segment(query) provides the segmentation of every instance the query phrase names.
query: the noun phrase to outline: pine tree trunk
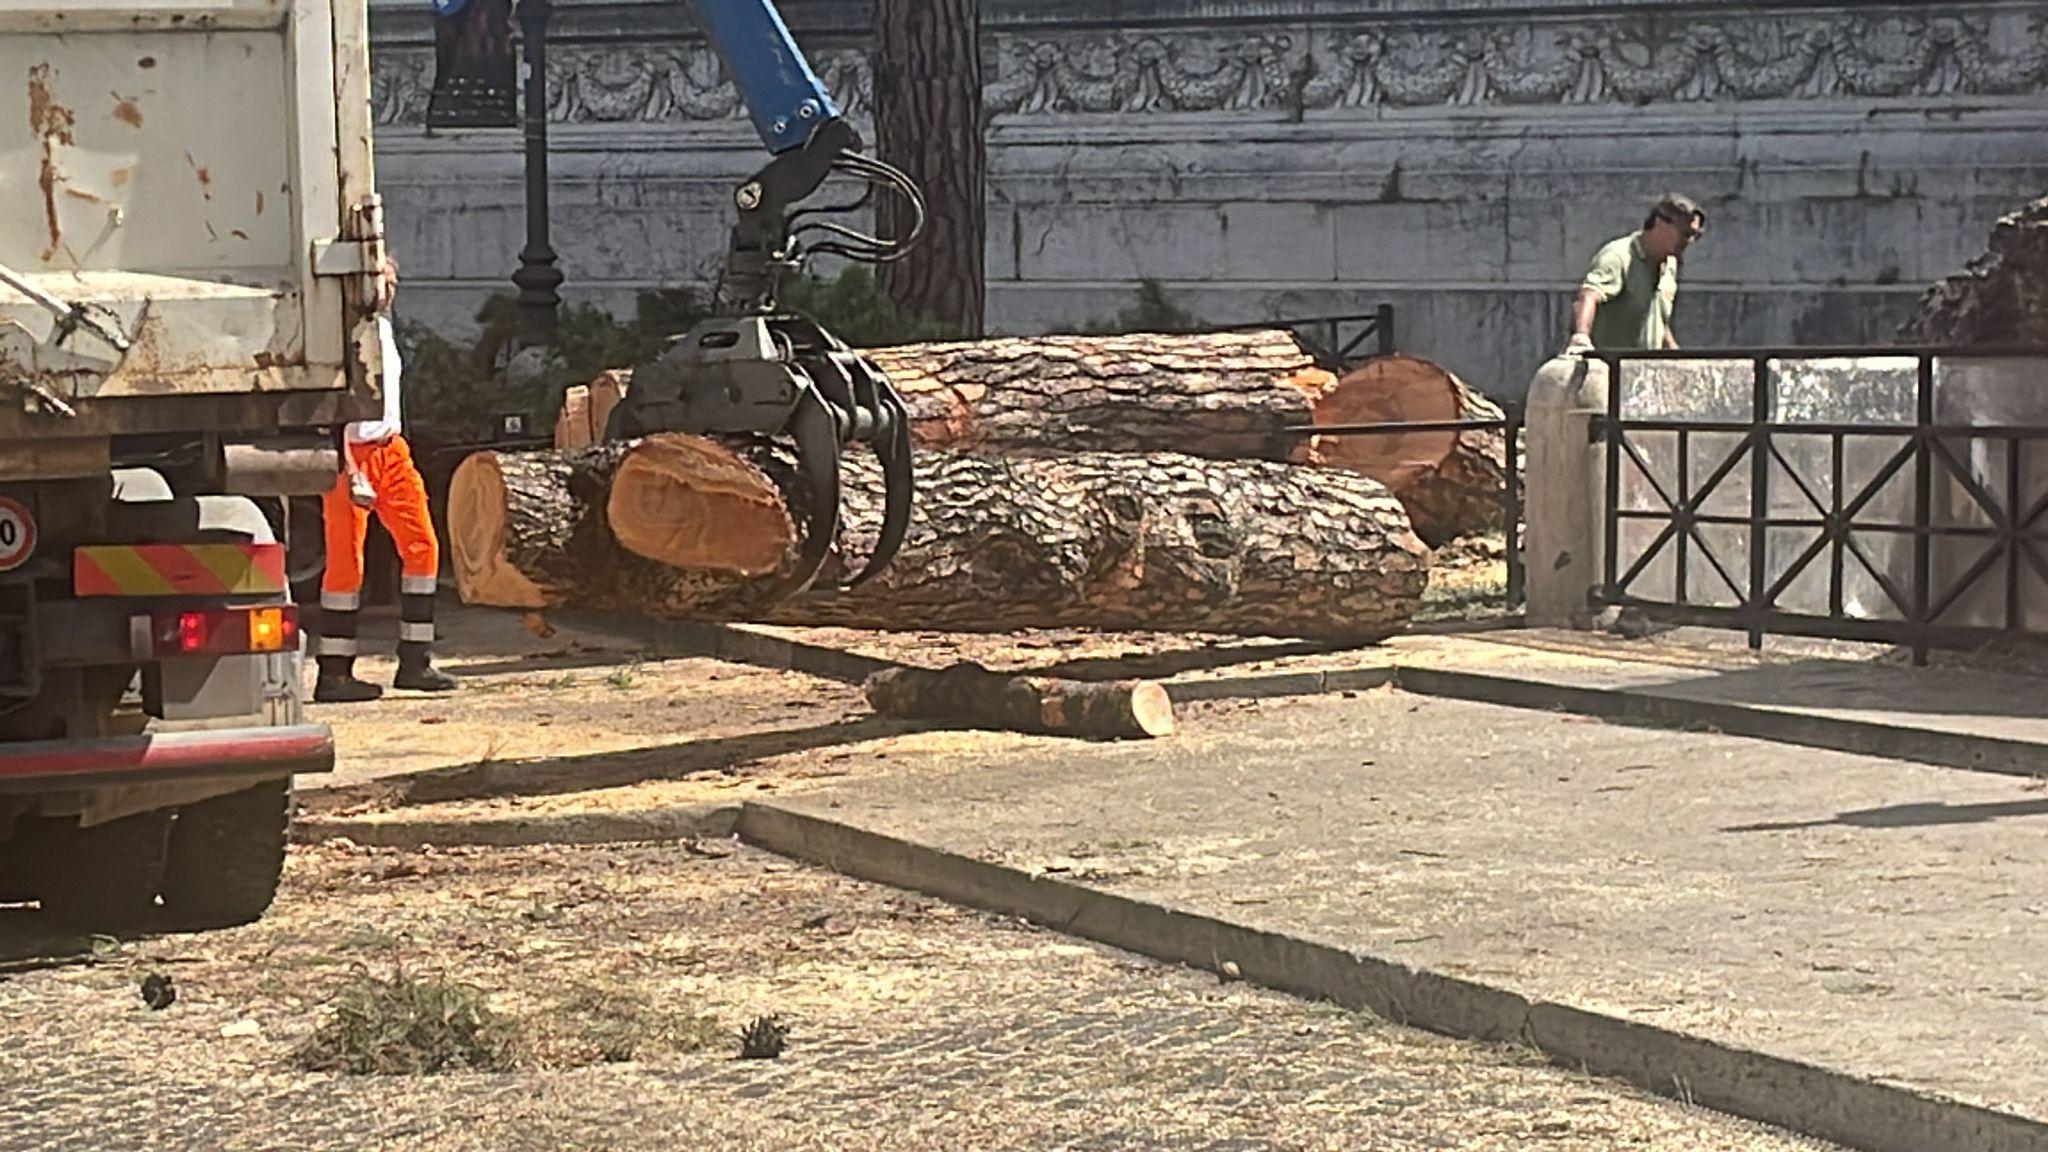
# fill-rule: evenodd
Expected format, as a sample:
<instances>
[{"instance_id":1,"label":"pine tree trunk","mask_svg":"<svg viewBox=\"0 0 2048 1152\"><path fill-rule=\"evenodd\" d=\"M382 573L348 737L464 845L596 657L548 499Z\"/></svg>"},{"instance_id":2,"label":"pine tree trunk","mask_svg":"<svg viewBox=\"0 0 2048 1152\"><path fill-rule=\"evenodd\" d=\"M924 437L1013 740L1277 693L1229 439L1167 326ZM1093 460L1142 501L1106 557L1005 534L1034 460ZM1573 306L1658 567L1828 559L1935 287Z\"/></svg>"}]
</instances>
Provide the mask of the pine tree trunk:
<instances>
[{"instance_id":1,"label":"pine tree trunk","mask_svg":"<svg viewBox=\"0 0 2048 1152\"><path fill-rule=\"evenodd\" d=\"M458 471L451 500L471 521L452 538L459 587L467 602L517 608L569 604L662 616L893 629L946 628L973 631L1066 627L1300 636L1365 642L1398 630L1415 611L1428 578L1427 554L1397 502L1368 477L1261 461L1210 461L1169 454L1092 454L1030 460L925 452L918 457L916 512L904 548L878 579L850 593L777 602L787 572L802 546L801 492L787 458L760 445L729 446L690 436L663 436L563 457L552 453L478 453ZM829 588L869 553L881 522L883 480L871 455L847 455L841 532L819 582Z\"/></svg>"},{"instance_id":2,"label":"pine tree trunk","mask_svg":"<svg viewBox=\"0 0 2048 1152\"><path fill-rule=\"evenodd\" d=\"M926 314L947 322L969 337L982 333L985 319L986 151L982 109L982 76L979 48L979 0L874 0L877 46L873 68L877 156L908 174L922 190L929 208L923 238L907 259L882 267L883 286L898 308L911 315ZM877 202L881 236L901 236L910 223L897 198L888 195Z\"/></svg>"}]
</instances>

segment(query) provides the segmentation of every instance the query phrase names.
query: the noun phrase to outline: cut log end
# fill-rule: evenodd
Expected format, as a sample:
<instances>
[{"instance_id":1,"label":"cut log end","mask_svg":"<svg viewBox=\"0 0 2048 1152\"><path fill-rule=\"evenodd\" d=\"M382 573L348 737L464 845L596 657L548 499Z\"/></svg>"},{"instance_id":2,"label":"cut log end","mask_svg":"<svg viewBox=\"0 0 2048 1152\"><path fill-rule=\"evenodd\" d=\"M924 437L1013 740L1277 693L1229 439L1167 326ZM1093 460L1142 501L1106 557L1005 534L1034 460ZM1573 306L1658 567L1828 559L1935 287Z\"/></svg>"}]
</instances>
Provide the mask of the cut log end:
<instances>
[{"instance_id":1,"label":"cut log end","mask_svg":"<svg viewBox=\"0 0 2048 1152\"><path fill-rule=\"evenodd\" d=\"M1154 738L1169 736L1175 731L1175 718L1170 696L1163 685L1150 681L1140 681L1132 685L1128 701L1131 712L1131 724L1141 734Z\"/></svg>"},{"instance_id":2,"label":"cut log end","mask_svg":"<svg viewBox=\"0 0 2048 1152\"><path fill-rule=\"evenodd\" d=\"M1381 482L1405 505L1419 537L1435 548L1457 537L1498 528L1502 519L1500 494L1505 470L1505 434L1497 427L1406 432L1335 434L1314 438L1309 457L1315 463L1359 472ZM1314 405L1313 423L1319 426L1500 419L1501 411L1449 371L1426 359L1399 354L1374 357L1354 368Z\"/></svg>"},{"instance_id":3,"label":"cut log end","mask_svg":"<svg viewBox=\"0 0 2048 1152\"><path fill-rule=\"evenodd\" d=\"M606 517L620 544L633 553L685 570L750 577L775 574L787 562L795 533L780 492L766 474L716 442L692 437L659 437L642 441L619 465L607 500Z\"/></svg>"},{"instance_id":4,"label":"cut log end","mask_svg":"<svg viewBox=\"0 0 2048 1152\"><path fill-rule=\"evenodd\" d=\"M1312 422L1318 426L1457 420L1464 414L1464 397L1455 377L1434 364L1413 357L1394 355L1371 358L1348 373L1315 403ZM1457 431L1332 435L1316 439L1317 462L1352 469L1383 480L1407 468L1432 465L1456 449Z\"/></svg>"},{"instance_id":5,"label":"cut log end","mask_svg":"<svg viewBox=\"0 0 2048 1152\"><path fill-rule=\"evenodd\" d=\"M465 602L507 608L536 609L550 606L546 591L508 562L506 551L507 489L497 455L479 452L462 461L451 481L448 499L448 527L452 565L459 592Z\"/></svg>"}]
</instances>

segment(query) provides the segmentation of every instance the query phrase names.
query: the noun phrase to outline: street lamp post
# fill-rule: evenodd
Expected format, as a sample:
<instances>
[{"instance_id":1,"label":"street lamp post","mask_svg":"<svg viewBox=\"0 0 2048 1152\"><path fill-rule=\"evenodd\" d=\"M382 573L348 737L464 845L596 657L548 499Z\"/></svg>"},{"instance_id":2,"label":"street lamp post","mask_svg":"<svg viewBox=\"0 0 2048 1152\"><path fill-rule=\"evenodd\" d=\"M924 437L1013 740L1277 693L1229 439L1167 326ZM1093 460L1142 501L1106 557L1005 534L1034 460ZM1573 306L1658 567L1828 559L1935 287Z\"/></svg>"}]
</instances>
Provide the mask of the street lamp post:
<instances>
[{"instance_id":1,"label":"street lamp post","mask_svg":"<svg viewBox=\"0 0 2048 1152\"><path fill-rule=\"evenodd\" d=\"M522 336L528 344L546 343L553 337L559 318L560 296L558 290L565 279L550 241L548 178L546 34L551 14L551 0L519 0L518 13L527 72L524 90L524 131L526 242L512 280L518 289Z\"/></svg>"}]
</instances>

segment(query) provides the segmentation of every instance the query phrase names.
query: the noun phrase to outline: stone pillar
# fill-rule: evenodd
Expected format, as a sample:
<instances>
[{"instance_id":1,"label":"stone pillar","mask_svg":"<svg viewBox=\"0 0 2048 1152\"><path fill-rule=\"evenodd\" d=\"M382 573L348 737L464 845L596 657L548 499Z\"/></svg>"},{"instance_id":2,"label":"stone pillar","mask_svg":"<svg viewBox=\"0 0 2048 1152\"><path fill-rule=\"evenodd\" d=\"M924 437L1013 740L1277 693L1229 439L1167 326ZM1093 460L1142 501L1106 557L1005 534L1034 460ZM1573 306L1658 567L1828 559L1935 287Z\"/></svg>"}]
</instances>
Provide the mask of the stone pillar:
<instances>
[{"instance_id":1,"label":"stone pillar","mask_svg":"<svg viewBox=\"0 0 2048 1152\"><path fill-rule=\"evenodd\" d=\"M1531 627L1591 628L1595 613L1591 598L1603 574L1605 470L1605 450L1592 436L1593 421L1606 411L1609 384L1607 364L1598 360L1560 356L1546 362L1531 381L1526 402L1526 494L1527 620Z\"/></svg>"}]
</instances>

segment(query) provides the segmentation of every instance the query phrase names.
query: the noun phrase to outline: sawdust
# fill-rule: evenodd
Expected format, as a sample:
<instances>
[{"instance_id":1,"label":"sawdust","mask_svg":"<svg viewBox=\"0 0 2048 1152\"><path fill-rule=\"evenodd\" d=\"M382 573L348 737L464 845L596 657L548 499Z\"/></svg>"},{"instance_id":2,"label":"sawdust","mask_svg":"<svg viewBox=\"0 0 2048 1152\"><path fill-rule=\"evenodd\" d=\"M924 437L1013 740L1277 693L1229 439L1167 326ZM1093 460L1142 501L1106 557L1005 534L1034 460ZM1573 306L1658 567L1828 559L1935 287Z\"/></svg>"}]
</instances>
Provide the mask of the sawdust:
<instances>
[{"instance_id":1,"label":"sawdust","mask_svg":"<svg viewBox=\"0 0 2048 1152\"><path fill-rule=\"evenodd\" d=\"M614 1149L982 1148L991 1152L1073 1146L1113 1132L1118 1147L1185 1147L1225 1139L1244 1147L1420 1149L1542 1146L1578 1152L1744 1147L1765 1152L1814 1145L1553 1068L1520 1049L1453 1042L930 901L842 879L717 841L655 847L398 852L329 846L294 851L281 901L265 921L235 931L124 942L27 945L21 922L8 924L14 966L0 982L0 1147L305 1147L394 1150ZM528 1063L511 1071L368 1077L298 1071L292 1059L365 972L454 973L482 1011L533 1025L593 1013L608 1020L557 1064ZM785 1052L776 1060L737 1060L741 1030L765 1017L787 1029ZM173 972L181 996L154 1012L135 993L148 973Z\"/></svg>"}]
</instances>

